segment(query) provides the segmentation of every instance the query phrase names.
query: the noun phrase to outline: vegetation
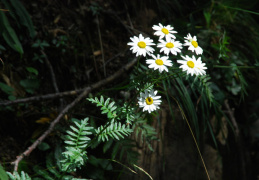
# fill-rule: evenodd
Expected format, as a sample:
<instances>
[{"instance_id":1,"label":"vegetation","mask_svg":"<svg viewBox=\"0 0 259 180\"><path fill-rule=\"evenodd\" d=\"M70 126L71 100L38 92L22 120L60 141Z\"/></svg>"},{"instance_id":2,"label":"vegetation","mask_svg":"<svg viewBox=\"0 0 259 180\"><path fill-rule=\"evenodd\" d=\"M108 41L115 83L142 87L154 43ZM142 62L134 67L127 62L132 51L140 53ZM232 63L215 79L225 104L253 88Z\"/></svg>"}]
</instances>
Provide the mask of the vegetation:
<instances>
[{"instance_id":1,"label":"vegetation","mask_svg":"<svg viewBox=\"0 0 259 180\"><path fill-rule=\"evenodd\" d=\"M29 4L22 0L0 0L0 56L1 60L0 77L0 179L28 180L26 179L164 179L168 178L189 179L195 175L195 179L255 179L258 175L259 159L258 92L259 86L258 79L259 53L257 49L259 42L257 2L253 1L166 1L127 1L107 0L54 2L40 1ZM168 54L173 66L167 66L168 71L160 72L149 67L146 62L151 56L138 56L130 50L132 37L141 35L152 38L155 44L159 42L159 37L155 36L153 26L160 24L174 26L176 40L183 44L187 33L197 37L198 45L203 49L203 53L192 52L183 46L179 54ZM182 60L185 55L199 57L206 67L206 74L192 75L186 73L177 60ZM153 99L157 103L155 111L144 111L147 103L153 103ZM180 149L175 143L179 141L184 149ZM141 101L145 96L146 100L142 108ZM155 52L159 52L160 48L153 46ZM171 166L172 160L178 164Z\"/></svg>"}]
</instances>

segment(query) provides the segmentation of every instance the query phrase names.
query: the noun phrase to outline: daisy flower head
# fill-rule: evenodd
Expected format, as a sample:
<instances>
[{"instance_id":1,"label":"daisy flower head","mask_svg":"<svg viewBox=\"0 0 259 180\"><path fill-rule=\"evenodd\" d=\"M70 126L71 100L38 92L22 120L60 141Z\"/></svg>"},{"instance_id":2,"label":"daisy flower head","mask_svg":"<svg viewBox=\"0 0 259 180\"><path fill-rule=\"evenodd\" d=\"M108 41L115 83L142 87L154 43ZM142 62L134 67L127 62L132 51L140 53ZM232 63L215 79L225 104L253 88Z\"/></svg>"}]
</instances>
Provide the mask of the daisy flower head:
<instances>
[{"instance_id":1,"label":"daisy flower head","mask_svg":"<svg viewBox=\"0 0 259 180\"><path fill-rule=\"evenodd\" d=\"M174 41L173 39L167 38L166 37L166 41L162 40L159 40L160 43L156 46L160 48L161 48L160 51L161 52L165 51L163 52L167 55L169 55L170 52L175 55L178 55L176 54L181 52L180 48L181 50L182 48L182 44L178 41Z\"/></svg>"},{"instance_id":2,"label":"daisy flower head","mask_svg":"<svg viewBox=\"0 0 259 180\"><path fill-rule=\"evenodd\" d=\"M188 50L191 50L193 52L194 50L197 55L198 55L203 53L203 49L199 46L198 45L197 39L196 36L193 36L193 38L190 34L190 33L186 36L188 37L183 37L186 39L184 45L185 46L189 46Z\"/></svg>"},{"instance_id":3,"label":"daisy flower head","mask_svg":"<svg viewBox=\"0 0 259 180\"><path fill-rule=\"evenodd\" d=\"M207 69L207 67L205 67L205 63L202 63L201 58L200 56L196 61L196 59L193 55L192 58L187 55L185 56L187 57L181 56L183 59L184 60L178 60L176 61L182 65L178 68L182 68L182 70L187 72L187 76L188 74L192 74L190 75L193 76L193 74L198 75L204 75L206 74L205 69Z\"/></svg>"},{"instance_id":4,"label":"daisy flower head","mask_svg":"<svg viewBox=\"0 0 259 180\"><path fill-rule=\"evenodd\" d=\"M160 100L161 96L156 96L157 92L158 91L151 90L149 91L147 90L146 89L144 93L140 93L140 97L138 99L139 107L143 107L143 111L148 111L150 114L152 111L156 111L154 110L159 109L159 105L160 105L162 101Z\"/></svg>"},{"instance_id":5,"label":"daisy flower head","mask_svg":"<svg viewBox=\"0 0 259 180\"><path fill-rule=\"evenodd\" d=\"M155 70L158 69L161 74L164 69L167 73L168 72L168 68L165 66L172 66L172 64L171 60L168 60L169 57L167 56L162 56L161 58L159 54L156 56L152 54L150 55L154 58L152 59L148 59L147 58L146 63L150 65L147 67L152 68Z\"/></svg>"},{"instance_id":6,"label":"daisy flower head","mask_svg":"<svg viewBox=\"0 0 259 180\"><path fill-rule=\"evenodd\" d=\"M160 22L159 25L155 25L152 27L156 32L153 34L159 36L159 40L160 39L164 38L162 37L171 38L175 39L176 38L173 34L173 33L177 33L177 31L173 31L174 28L169 25L165 26L163 26Z\"/></svg>"},{"instance_id":7,"label":"daisy flower head","mask_svg":"<svg viewBox=\"0 0 259 180\"><path fill-rule=\"evenodd\" d=\"M139 34L139 37L135 36L130 38L132 42L126 43L131 46L133 46L129 49L134 53L136 53L136 56L140 56L143 55L145 57L147 53L148 55L154 51L154 49L150 46L152 45L156 45L153 42L153 40L149 38L144 38L142 34Z\"/></svg>"}]
</instances>

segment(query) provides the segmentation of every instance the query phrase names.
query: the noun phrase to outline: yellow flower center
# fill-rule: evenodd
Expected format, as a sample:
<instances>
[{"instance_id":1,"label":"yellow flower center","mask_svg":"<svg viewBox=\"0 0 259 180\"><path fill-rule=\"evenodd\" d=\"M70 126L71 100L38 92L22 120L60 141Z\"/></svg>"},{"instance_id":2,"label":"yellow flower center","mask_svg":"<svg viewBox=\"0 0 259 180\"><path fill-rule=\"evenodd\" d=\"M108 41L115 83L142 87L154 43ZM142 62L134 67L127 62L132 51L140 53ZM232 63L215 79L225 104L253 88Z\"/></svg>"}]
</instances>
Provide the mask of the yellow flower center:
<instances>
[{"instance_id":1,"label":"yellow flower center","mask_svg":"<svg viewBox=\"0 0 259 180\"><path fill-rule=\"evenodd\" d=\"M188 61L187 63L188 67L193 68L194 68L194 63L192 61Z\"/></svg>"},{"instance_id":2,"label":"yellow flower center","mask_svg":"<svg viewBox=\"0 0 259 180\"><path fill-rule=\"evenodd\" d=\"M166 28L162 28L162 30L161 31L165 34L169 34L169 32Z\"/></svg>"},{"instance_id":3,"label":"yellow flower center","mask_svg":"<svg viewBox=\"0 0 259 180\"><path fill-rule=\"evenodd\" d=\"M141 48L145 48L146 47L146 43L142 41L140 41L139 43L138 41L138 46Z\"/></svg>"},{"instance_id":4,"label":"yellow flower center","mask_svg":"<svg viewBox=\"0 0 259 180\"><path fill-rule=\"evenodd\" d=\"M163 65L163 61L160 59L156 59L155 62L157 65Z\"/></svg>"},{"instance_id":5,"label":"yellow flower center","mask_svg":"<svg viewBox=\"0 0 259 180\"><path fill-rule=\"evenodd\" d=\"M166 47L169 48L173 48L174 46L174 44L170 42L166 44Z\"/></svg>"},{"instance_id":6,"label":"yellow flower center","mask_svg":"<svg viewBox=\"0 0 259 180\"><path fill-rule=\"evenodd\" d=\"M192 40L191 43L196 49L198 46L198 45L197 41Z\"/></svg>"},{"instance_id":7,"label":"yellow flower center","mask_svg":"<svg viewBox=\"0 0 259 180\"><path fill-rule=\"evenodd\" d=\"M153 104L153 99L151 97L147 97L146 100L146 104L149 105Z\"/></svg>"}]
</instances>

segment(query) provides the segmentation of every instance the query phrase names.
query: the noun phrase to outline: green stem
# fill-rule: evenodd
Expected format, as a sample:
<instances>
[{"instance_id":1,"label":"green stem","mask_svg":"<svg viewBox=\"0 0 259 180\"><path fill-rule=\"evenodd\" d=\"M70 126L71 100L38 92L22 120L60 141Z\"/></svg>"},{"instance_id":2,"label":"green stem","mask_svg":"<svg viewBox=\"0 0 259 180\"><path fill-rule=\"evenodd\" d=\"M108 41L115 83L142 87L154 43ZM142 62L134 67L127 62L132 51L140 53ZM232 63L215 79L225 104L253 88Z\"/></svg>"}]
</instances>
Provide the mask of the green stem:
<instances>
[{"instance_id":1,"label":"green stem","mask_svg":"<svg viewBox=\"0 0 259 180\"><path fill-rule=\"evenodd\" d=\"M233 66L225 66L215 65L212 67L217 68L233 68ZM234 67L241 68L255 68L257 67L251 66L236 66Z\"/></svg>"}]
</instances>

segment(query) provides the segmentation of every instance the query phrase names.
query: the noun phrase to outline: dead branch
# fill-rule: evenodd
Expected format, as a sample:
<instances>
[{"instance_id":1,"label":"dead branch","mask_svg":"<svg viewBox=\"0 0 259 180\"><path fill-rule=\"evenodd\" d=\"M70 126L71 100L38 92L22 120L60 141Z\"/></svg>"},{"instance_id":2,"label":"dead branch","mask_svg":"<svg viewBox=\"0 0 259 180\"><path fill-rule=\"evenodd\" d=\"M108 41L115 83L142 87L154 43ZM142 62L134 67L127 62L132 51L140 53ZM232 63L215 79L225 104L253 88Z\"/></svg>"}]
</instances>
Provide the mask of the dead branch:
<instances>
[{"instance_id":1,"label":"dead branch","mask_svg":"<svg viewBox=\"0 0 259 180\"><path fill-rule=\"evenodd\" d=\"M234 110L231 109L228 103L228 100L225 100L224 103L227 110L227 112L229 115L231 121L233 125L236 137L240 136L239 135L239 130L236 120L234 116Z\"/></svg>"},{"instance_id":2,"label":"dead branch","mask_svg":"<svg viewBox=\"0 0 259 180\"><path fill-rule=\"evenodd\" d=\"M12 101L4 101L0 102L0 106L5 106L12 105L20 103L26 103L36 101L40 101L49 99L60 98L64 96L67 96L76 95L88 88L90 87L87 87L82 89L76 90L68 91L57 93L46 94L46 95L35 96L27 98L19 99Z\"/></svg>"},{"instance_id":3,"label":"dead branch","mask_svg":"<svg viewBox=\"0 0 259 180\"><path fill-rule=\"evenodd\" d=\"M224 103L225 106L229 115L231 121L234 128L235 134L236 143L237 147L237 153L239 158L240 164L240 178L241 180L245 180L247 176L246 175L246 166L244 154L245 154L242 143L242 140L240 134L239 128L234 115L234 109L231 109L229 105L228 100L225 100Z\"/></svg>"},{"instance_id":4,"label":"dead branch","mask_svg":"<svg viewBox=\"0 0 259 180\"><path fill-rule=\"evenodd\" d=\"M95 89L99 88L111 82L122 75L122 73L128 70L136 63L137 59L135 58L134 60L130 62L125 66L119 70L111 76L94 84L93 85L86 88L84 88L83 92L71 103L69 104L62 110L54 121L52 121L48 129L34 142L31 146L27 148L28 149L21 154L22 155L17 156L17 159L11 163L14 165L14 171L17 171L19 163L25 156L29 156L32 151L47 137L54 128L55 126L66 113L72 108L82 99L90 92Z\"/></svg>"},{"instance_id":5,"label":"dead branch","mask_svg":"<svg viewBox=\"0 0 259 180\"><path fill-rule=\"evenodd\" d=\"M53 67L50 62L46 54L42 49L41 52L44 56L45 57L45 61L49 69L52 81L52 83L56 93L59 93L60 92L57 84L56 77L54 72ZM63 98L61 98L59 99L60 103L60 109L62 109L63 105Z\"/></svg>"},{"instance_id":6,"label":"dead branch","mask_svg":"<svg viewBox=\"0 0 259 180\"><path fill-rule=\"evenodd\" d=\"M53 85L54 88L56 93L59 93L59 91L56 80L56 76L55 76L53 68L49 60L48 59L47 55L46 54L42 49L41 52L43 55L44 55L46 63L50 71L52 81Z\"/></svg>"}]
</instances>

